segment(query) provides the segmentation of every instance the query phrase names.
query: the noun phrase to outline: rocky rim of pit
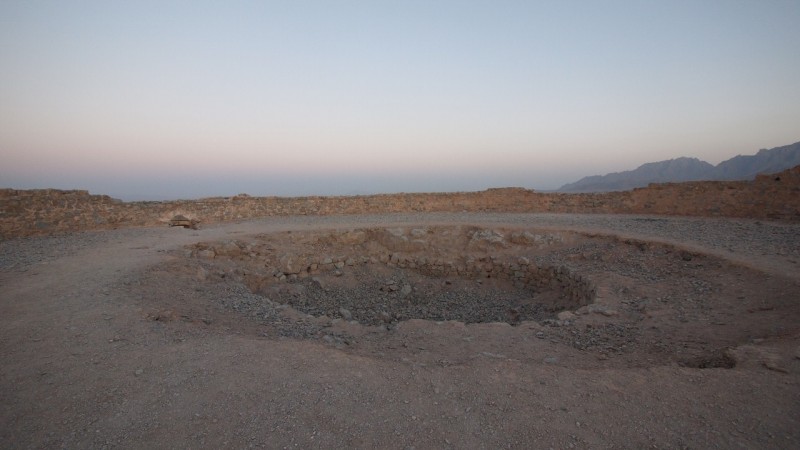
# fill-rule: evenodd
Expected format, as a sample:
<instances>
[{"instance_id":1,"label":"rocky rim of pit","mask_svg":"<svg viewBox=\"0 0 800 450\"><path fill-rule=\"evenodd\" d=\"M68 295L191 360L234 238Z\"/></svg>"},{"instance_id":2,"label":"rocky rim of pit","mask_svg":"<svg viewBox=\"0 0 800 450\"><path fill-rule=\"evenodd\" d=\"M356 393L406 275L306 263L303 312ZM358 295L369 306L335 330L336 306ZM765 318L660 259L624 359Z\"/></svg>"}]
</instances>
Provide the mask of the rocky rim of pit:
<instances>
[{"instance_id":1,"label":"rocky rim of pit","mask_svg":"<svg viewBox=\"0 0 800 450\"><path fill-rule=\"evenodd\" d=\"M513 325L515 339L542 339L615 364L638 367L671 363L700 368L731 368L738 362L735 349L752 341L752 336L776 336L792 328L794 298L769 276L720 258L667 244L606 235L563 230L456 225L452 226L413 226L277 232L195 244L181 251L162 276L191 278L190 284L203 300L185 300L189 305L206 300L243 319L220 331L243 333L249 322L258 335L322 340L342 348L351 348L363 339L388 348L423 322L502 330L492 327ZM169 310L152 312L154 320L188 320L206 323L205 318ZM751 314L758 314L762 319L753 323ZM402 327L400 334L385 333Z\"/></svg>"},{"instance_id":2,"label":"rocky rim of pit","mask_svg":"<svg viewBox=\"0 0 800 450\"><path fill-rule=\"evenodd\" d=\"M541 234L528 231L503 232L492 229L430 227L414 228L360 229L311 234L287 233L283 236L295 245L290 249L277 250L264 235L249 241L236 240L195 245L187 254L198 259L212 262L232 279L245 284L253 292L268 300L314 316L353 321L366 325L390 325L407 319L420 319L440 321L453 320L468 323L503 322L515 325L525 321L555 320L558 312L578 309L593 302L596 292L592 282L563 265L555 266L538 263L521 254L563 243L565 238L560 234Z\"/></svg>"}]
</instances>

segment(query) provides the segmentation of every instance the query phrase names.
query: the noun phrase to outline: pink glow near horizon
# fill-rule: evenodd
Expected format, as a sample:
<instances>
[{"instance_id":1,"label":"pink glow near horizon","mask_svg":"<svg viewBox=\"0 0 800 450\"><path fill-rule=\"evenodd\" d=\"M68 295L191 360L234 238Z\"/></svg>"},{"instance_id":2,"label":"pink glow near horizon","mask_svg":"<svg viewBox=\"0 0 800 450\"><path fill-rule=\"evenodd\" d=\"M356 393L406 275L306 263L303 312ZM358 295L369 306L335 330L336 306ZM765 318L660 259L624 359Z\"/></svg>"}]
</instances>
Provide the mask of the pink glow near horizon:
<instances>
[{"instance_id":1,"label":"pink glow near horizon","mask_svg":"<svg viewBox=\"0 0 800 450\"><path fill-rule=\"evenodd\" d=\"M437 190L473 190L512 185L542 189L554 188L583 176L630 169L646 162L692 155L713 162L800 140L800 62L795 54L800 45L800 5L795 3L739 4L724 2L648 4L632 1L610 6L567 2L544 5L514 0L498 5L449 2L390 5L364 4L334 7L323 1L276 7L272 5L84 2L80 4L11 1L0 4L0 65L0 187L72 187L129 197L146 196L206 195L210 191L308 192L329 193Z\"/></svg>"}]
</instances>

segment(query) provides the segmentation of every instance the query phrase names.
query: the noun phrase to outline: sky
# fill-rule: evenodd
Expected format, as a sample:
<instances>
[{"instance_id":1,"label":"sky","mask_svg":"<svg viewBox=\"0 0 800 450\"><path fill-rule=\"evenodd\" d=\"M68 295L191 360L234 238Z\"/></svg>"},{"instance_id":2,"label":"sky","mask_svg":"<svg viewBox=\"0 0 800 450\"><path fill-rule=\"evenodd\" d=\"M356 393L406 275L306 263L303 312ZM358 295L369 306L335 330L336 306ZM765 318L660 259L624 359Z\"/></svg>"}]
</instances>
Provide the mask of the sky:
<instances>
[{"instance_id":1,"label":"sky","mask_svg":"<svg viewBox=\"0 0 800 450\"><path fill-rule=\"evenodd\" d=\"M0 5L0 187L82 189L130 201L238 195L345 195L398 192L469 191L511 186L548 190L585 176L632 169L645 163L691 155L715 164L731 157L800 141L800 0L478 1L335 1L114 1L1 0Z\"/></svg>"}]
</instances>

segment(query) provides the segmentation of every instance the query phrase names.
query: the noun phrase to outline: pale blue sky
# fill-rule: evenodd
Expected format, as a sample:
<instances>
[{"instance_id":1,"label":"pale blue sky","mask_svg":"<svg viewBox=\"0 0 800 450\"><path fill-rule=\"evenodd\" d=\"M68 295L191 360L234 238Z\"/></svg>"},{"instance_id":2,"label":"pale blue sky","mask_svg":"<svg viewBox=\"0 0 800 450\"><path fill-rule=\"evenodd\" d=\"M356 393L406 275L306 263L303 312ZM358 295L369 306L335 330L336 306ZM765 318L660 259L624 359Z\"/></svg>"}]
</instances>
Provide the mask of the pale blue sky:
<instances>
[{"instance_id":1,"label":"pale blue sky","mask_svg":"<svg viewBox=\"0 0 800 450\"><path fill-rule=\"evenodd\" d=\"M269 2L23 1L2 0L0 12L0 188L81 188L126 199L192 197L236 194L287 195L476 190L507 185L550 190L580 177L634 168L641 163L692 155L712 162L800 141L800 1L296 1Z\"/></svg>"}]
</instances>

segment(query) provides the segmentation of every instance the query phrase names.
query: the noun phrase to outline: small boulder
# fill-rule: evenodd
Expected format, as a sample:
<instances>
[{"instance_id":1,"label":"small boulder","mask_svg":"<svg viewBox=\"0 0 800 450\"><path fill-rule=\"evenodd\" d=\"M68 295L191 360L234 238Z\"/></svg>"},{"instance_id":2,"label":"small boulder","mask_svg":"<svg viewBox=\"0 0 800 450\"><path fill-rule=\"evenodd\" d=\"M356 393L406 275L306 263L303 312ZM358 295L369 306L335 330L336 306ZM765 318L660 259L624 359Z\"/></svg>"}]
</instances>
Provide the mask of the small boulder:
<instances>
[{"instance_id":1,"label":"small boulder","mask_svg":"<svg viewBox=\"0 0 800 450\"><path fill-rule=\"evenodd\" d=\"M339 307L339 312L343 319L347 321L351 321L353 318L352 313L347 309L343 307Z\"/></svg>"},{"instance_id":2,"label":"small boulder","mask_svg":"<svg viewBox=\"0 0 800 450\"><path fill-rule=\"evenodd\" d=\"M182 215L176 215L169 221L168 225L171 227L178 226L191 229L198 229L199 220L195 219L190 219Z\"/></svg>"},{"instance_id":3,"label":"small boulder","mask_svg":"<svg viewBox=\"0 0 800 450\"><path fill-rule=\"evenodd\" d=\"M573 312L569 311L562 311L557 314L557 316L558 320L563 321L569 321L573 320L577 317L576 316Z\"/></svg>"},{"instance_id":4,"label":"small boulder","mask_svg":"<svg viewBox=\"0 0 800 450\"><path fill-rule=\"evenodd\" d=\"M488 229L476 230L471 234L471 238L468 244L468 249L486 250L499 247L503 248L507 247L503 234L495 230Z\"/></svg>"}]
</instances>

